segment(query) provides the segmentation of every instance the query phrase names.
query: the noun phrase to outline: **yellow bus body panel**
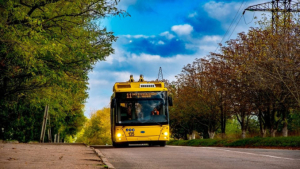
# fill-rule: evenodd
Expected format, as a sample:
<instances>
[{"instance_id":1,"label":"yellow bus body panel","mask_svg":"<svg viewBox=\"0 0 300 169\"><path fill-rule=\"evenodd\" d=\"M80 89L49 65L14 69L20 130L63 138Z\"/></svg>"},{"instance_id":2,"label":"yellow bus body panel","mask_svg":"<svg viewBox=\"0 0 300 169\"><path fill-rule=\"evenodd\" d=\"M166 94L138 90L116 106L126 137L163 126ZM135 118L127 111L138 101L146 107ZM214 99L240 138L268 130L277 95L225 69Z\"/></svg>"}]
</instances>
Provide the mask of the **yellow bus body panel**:
<instances>
[{"instance_id":1,"label":"yellow bus body panel","mask_svg":"<svg viewBox=\"0 0 300 169\"><path fill-rule=\"evenodd\" d=\"M166 89L163 82L155 81L150 81L148 82L119 82L115 83L114 87L113 88L113 92L143 92L160 91L167 91L167 87ZM157 87L149 88L140 88L141 83L142 84L153 84Z\"/></svg>"},{"instance_id":2,"label":"yellow bus body panel","mask_svg":"<svg viewBox=\"0 0 300 169\"><path fill-rule=\"evenodd\" d=\"M114 141L117 142L129 142L148 141L168 141L169 139L169 125L165 125L159 126L161 125L156 125L154 126L116 126L115 128L116 134L114 137ZM120 134L120 137L118 137L118 134Z\"/></svg>"}]
</instances>

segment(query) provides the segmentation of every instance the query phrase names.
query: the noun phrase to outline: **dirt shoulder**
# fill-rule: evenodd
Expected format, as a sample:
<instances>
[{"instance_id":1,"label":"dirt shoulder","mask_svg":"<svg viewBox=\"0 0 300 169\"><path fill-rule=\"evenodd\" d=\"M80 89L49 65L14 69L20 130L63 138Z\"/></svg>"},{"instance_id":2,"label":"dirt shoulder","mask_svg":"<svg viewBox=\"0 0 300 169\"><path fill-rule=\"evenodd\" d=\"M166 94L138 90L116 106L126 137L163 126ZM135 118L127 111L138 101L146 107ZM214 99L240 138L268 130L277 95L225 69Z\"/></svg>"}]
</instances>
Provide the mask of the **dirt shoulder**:
<instances>
[{"instance_id":1,"label":"dirt shoulder","mask_svg":"<svg viewBox=\"0 0 300 169\"><path fill-rule=\"evenodd\" d=\"M84 145L80 145L50 144L26 144L18 143L20 144L6 143L0 143L0 169L32 168L73 168L92 168L90 169L99 168L104 168L104 165L102 161L96 154L93 149L89 148Z\"/></svg>"}]
</instances>

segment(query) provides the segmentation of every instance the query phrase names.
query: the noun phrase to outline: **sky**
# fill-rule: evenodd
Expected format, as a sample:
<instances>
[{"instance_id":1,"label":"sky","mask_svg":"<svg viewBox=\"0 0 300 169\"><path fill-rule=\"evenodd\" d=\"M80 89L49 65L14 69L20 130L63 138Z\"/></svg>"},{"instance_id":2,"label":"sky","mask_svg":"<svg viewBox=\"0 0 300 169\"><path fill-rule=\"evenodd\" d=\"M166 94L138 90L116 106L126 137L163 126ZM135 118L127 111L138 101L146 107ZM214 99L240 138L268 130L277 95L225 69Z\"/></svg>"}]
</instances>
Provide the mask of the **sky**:
<instances>
[{"instance_id":1,"label":"sky","mask_svg":"<svg viewBox=\"0 0 300 169\"><path fill-rule=\"evenodd\" d=\"M123 17L119 16L111 17L97 21L101 26L106 27L108 31L112 31L119 39L112 44L115 52L103 61L98 62L89 74L89 97L85 104L85 116L88 117L94 112L103 108L109 106L113 86L115 82L123 82L128 81L131 73L137 81L141 73L146 81L155 80L158 78L159 67L162 67L163 78L172 81L176 80L175 76L181 73L182 68L186 65L193 62L197 58L204 58L211 52L218 52L218 43L224 44L230 39L236 38L238 33L242 32L246 32L252 27L259 27L256 23L262 16L262 12L246 12L243 16L242 14L245 8L249 6L271 1L272 0L191 0L187 1L179 0L121 0L117 7L127 11L132 17Z\"/></svg>"}]
</instances>

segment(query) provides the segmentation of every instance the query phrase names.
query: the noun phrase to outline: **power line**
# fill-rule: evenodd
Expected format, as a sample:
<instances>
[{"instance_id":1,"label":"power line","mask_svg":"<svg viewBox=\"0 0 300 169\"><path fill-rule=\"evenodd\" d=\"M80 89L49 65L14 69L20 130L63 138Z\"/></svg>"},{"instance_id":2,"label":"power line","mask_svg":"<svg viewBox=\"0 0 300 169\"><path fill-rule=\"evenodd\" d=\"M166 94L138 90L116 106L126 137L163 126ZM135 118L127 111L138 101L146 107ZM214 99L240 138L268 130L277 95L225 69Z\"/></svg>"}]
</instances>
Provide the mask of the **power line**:
<instances>
[{"instance_id":1,"label":"power line","mask_svg":"<svg viewBox=\"0 0 300 169\"><path fill-rule=\"evenodd\" d=\"M243 16L242 14L239 20L233 30L231 34L228 39L229 40L234 32L241 19Z\"/></svg>"},{"instance_id":2,"label":"power line","mask_svg":"<svg viewBox=\"0 0 300 169\"><path fill-rule=\"evenodd\" d=\"M240 10L244 3L244 0L243 1L241 5L235 15L230 25L227 30L220 43L222 43L227 34L231 27L234 21L235 21L238 14ZM215 50L215 53L219 47L219 44Z\"/></svg>"},{"instance_id":3,"label":"power line","mask_svg":"<svg viewBox=\"0 0 300 169\"><path fill-rule=\"evenodd\" d=\"M246 23L245 16L243 14L244 21L246 25L250 24L250 22L251 24L254 19L255 13L254 11L252 19L249 23Z\"/></svg>"}]
</instances>

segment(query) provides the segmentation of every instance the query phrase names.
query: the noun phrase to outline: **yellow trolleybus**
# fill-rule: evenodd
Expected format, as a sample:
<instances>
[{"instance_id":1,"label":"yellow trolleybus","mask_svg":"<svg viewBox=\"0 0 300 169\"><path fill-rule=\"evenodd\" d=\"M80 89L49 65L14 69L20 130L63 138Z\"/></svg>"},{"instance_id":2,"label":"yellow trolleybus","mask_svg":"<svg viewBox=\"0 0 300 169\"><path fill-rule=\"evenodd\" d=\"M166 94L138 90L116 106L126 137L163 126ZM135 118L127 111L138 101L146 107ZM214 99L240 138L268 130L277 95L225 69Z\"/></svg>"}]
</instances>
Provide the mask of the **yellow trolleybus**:
<instances>
[{"instance_id":1,"label":"yellow trolleybus","mask_svg":"<svg viewBox=\"0 0 300 169\"><path fill-rule=\"evenodd\" d=\"M172 99L167 94L167 89L164 85L164 82L158 81L144 81L142 74L138 81L134 81L132 74L128 82L119 82L115 83L111 100L111 132L112 142L114 147L123 146L128 146L128 144L148 143L149 146L156 145L164 146L169 139L169 119L168 106L172 106Z\"/></svg>"}]
</instances>

